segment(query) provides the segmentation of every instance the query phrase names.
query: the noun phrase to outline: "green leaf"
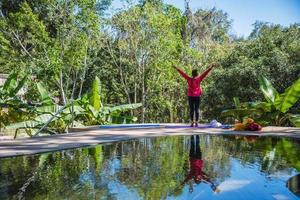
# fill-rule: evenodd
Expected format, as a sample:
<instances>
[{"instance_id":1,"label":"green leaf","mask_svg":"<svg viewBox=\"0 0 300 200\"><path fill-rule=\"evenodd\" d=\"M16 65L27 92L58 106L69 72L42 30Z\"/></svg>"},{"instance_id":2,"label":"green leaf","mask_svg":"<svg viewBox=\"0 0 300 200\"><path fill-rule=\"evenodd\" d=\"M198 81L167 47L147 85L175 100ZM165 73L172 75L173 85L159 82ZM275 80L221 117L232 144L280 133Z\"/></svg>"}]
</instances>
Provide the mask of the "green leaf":
<instances>
[{"instance_id":1,"label":"green leaf","mask_svg":"<svg viewBox=\"0 0 300 200\"><path fill-rule=\"evenodd\" d=\"M262 113L259 110L255 109L229 109L227 110L222 111L221 116L222 117L228 117L245 116L249 116L258 115Z\"/></svg>"},{"instance_id":2,"label":"green leaf","mask_svg":"<svg viewBox=\"0 0 300 200\"><path fill-rule=\"evenodd\" d=\"M298 114L299 115L294 114L296 115L291 115L289 118L290 122L296 127L300 127L300 115Z\"/></svg>"},{"instance_id":3,"label":"green leaf","mask_svg":"<svg viewBox=\"0 0 300 200\"><path fill-rule=\"evenodd\" d=\"M94 81L93 82L91 90L89 93L89 100L90 104L94 107L95 110L99 111L101 107L100 90L100 81L98 77L96 76Z\"/></svg>"},{"instance_id":4,"label":"green leaf","mask_svg":"<svg viewBox=\"0 0 300 200\"><path fill-rule=\"evenodd\" d=\"M26 80L27 82L27 76L29 75L25 75L21 81L19 81L17 86L10 94L10 96L15 96L19 91L25 84Z\"/></svg>"},{"instance_id":5,"label":"green leaf","mask_svg":"<svg viewBox=\"0 0 300 200\"><path fill-rule=\"evenodd\" d=\"M126 104L113 107L109 108L109 111L112 112L123 112L131 110L138 108L142 106L142 103L137 103L135 104Z\"/></svg>"},{"instance_id":6,"label":"green leaf","mask_svg":"<svg viewBox=\"0 0 300 200\"><path fill-rule=\"evenodd\" d=\"M11 73L8 77L4 84L2 89L5 93L10 94L11 94L14 89L17 85L17 78L18 74L16 73Z\"/></svg>"},{"instance_id":7,"label":"green leaf","mask_svg":"<svg viewBox=\"0 0 300 200\"><path fill-rule=\"evenodd\" d=\"M125 124L132 123L137 121L137 118L132 116L123 116L115 115L111 115L111 122L114 124Z\"/></svg>"},{"instance_id":8,"label":"green leaf","mask_svg":"<svg viewBox=\"0 0 300 200\"><path fill-rule=\"evenodd\" d=\"M30 121L26 121L15 123L13 123L5 127L8 129L13 129L28 128L33 128L38 126L43 124L42 123L42 122L35 121L33 120L28 120Z\"/></svg>"},{"instance_id":9,"label":"green leaf","mask_svg":"<svg viewBox=\"0 0 300 200\"><path fill-rule=\"evenodd\" d=\"M240 101L238 97L233 97L233 100L236 108L241 108L241 106Z\"/></svg>"},{"instance_id":10,"label":"green leaf","mask_svg":"<svg viewBox=\"0 0 300 200\"><path fill-rule=\"evenodd\" d=\"M53 115L51 114L43 114L38 116L34 119L36 122L40 122L44 124L45 123L49 120L50 120Z\"/></svg>"},{"instance_id":11,"label":"green leaf","mask_svg":"<svg viewBox=\"0 0 300 200\"><path fill-rule=\"evenodd\" d=\"M51 98L49 93L41 83L37 83L37 87L41 97L42 103L46 105L50 105L54 104L54 103Z\"/></svg>"},{"instance_id":12,"label":"green leaf","mask_svg":"<svg viewBox=\"0 0 300 200\"><path fill-rule=\"evenodd\" d=\"M274 103L276 99L277 99L279 95L277 91L272 85L270 81L265 77L261 75L259 78L260 89L263 93L265 97L265 99L269 102L270 102Z\"/></svg>"},{"instance_id":13,"label":"green leaf","mask_svg":"<svg viewBox=\"0 0 300 200\"><path fill-rule=\"evenodd\" d=\"M37 106L36 111L40 113L46 113L53 114L57 112L60 108L61 108L63 107L55 104L53 105L44 106L38 107Z\"/></svg>"},{"instance_id":14,"label":"green leaf","mask_svg":"<svg viewBox=\"0 0 300 200\"><path fill-rule=\"evenodd\" d=\"M97 119L99 113L100 112L96 110L93 106L89 105L88 107L90 112L95 120L96 119Z\"/></svg>"},{"instance_id":15,"label":"green leaf","mask_svg":"<svg viewBox=\"0 0 300 200\"><path fill-rule=\"evenodd\" d=\"M10 129L19 129L24 128L22 129L27 128L36 128L43 125L45 123L53 116L50 114L44 114L37 116L34 120L30 120L16 123L11 124L5 128Z\"/></svg>"},{"instance_id":16,"label":"green leaf","mask_svg":"<svg viewBox=\"0 0 300 200\"><path fill-rule=\"evenodd\" d=\"M295 82L294 81L293 85L286 89L284 93L280 95L280 96L277 100L276 98L275 104L276 108L282 112L285 113L299 100L300 96L300 78Z\"/></svg>"},{"instance_id":17,"label":"green leaf","mask_svg":"<svg viewBox=\"0 0 300 200\"><path fill-rule=\"evenodd\" d=\"M250 102L248 105L249 108L261 109L265 112L271 112L272 110L272 105L273 105L272 103L264 102Z\"/></svg>"},{"instance_id":18,"label":"green leaf","mask_svg":"<svg viewBox=\"0 0 300 200\"><path fill-rule=\"evenodd\" d=\"M65 109L64 113L67 114L71 114L73 110L74 115L84 114L85 112L85 108L84 110L81 106L75 105L74 104L73 109L72 111L72 106L70 105L69 107Z\"/></svg>"}]
</instances>

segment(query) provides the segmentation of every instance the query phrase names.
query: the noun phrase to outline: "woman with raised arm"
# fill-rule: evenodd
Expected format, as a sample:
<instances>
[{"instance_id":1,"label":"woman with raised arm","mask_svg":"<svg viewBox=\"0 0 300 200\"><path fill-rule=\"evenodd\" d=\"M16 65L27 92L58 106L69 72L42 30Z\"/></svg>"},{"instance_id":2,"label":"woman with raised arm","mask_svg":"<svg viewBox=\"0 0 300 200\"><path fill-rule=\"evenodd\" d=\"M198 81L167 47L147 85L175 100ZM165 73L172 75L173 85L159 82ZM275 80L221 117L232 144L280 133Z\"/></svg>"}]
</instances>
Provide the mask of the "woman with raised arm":
<instances>
[{"instance_id":1,"label":"woman with raised arm","mask_svg":"<svg viewBox=\"0 0 300 200\"><path fill-rule=\"evenodd\" d=\"M202 74L198 75L197 69L193 69L192 72L192 77L188 76L185 72L174 65L173 66L181 75L184 79L185 78L188 84L188 94L187 92L188 97L190 112L191 127L196 127L198 126L199 114L200 98L202 94L202 90L200 84L213 68L217 66L217 64L213 63L209 65L209 66ZM194 118L194 114L195 116L195 121Z\"/></svg>"}]
</instances>

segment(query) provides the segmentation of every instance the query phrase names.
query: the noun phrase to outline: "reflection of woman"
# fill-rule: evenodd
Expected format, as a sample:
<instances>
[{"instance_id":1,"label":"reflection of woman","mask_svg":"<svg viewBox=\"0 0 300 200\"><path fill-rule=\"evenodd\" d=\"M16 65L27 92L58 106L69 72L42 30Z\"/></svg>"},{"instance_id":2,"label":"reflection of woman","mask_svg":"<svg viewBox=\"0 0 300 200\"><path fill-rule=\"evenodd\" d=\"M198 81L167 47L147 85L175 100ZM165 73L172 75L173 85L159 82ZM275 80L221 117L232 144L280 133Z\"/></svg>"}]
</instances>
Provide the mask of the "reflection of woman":
<instances>
[{"instance_id":1,"label":"reflection of woman","mask_svg":"<svg viewBox=\"0 0 300 200\"><path fill-rule=\"evenodd\" d=\"M212 190L218 192L218 190L215 185L211 181L208 176L204 171L203 173L203 165L202 154L199 143L199 135L195 135L197 136L191 136L191 141L189 157L189 170L184 181L183 180L182 185L186 183L188 183L190 188L189 189L190 192L194 191L193 190L193 181L197 184L203 182L211 185Z\"/></svg>"}]
</instances>

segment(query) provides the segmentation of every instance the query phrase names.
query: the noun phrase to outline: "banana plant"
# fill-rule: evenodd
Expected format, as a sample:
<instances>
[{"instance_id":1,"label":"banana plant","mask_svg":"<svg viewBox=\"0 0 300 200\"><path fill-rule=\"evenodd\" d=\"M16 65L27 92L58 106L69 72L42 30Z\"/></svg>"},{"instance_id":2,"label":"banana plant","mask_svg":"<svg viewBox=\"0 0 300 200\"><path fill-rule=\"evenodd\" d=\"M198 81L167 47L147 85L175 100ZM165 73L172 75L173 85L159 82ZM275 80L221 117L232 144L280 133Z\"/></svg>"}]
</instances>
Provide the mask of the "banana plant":
<instances>
[{"instance_id":1,"label":"banana plant","mask_svg":"<svg viewBox=\"0 0 300 200\"><path fill-rule=\"evenodd\" d=\"M289 110L297 103L300 98L300 78L293 83L290 87L286 89L284 93L280 94L278 92L272 85L270 81L264 76L260 76L259 80L260 88L266 100L262 102L251 102L241 103L240 106L236 106L235 109L224 110L220 116L227 117L234 117L236 118L240 116L245 117L252 117L258 122L264 125L273 125L282 126L290 123L297 127L300 127L300 114L295 114L289 113Z\"/></svg>"},{"instance_id":2,"label":"banana plant","mask_svg":"<svg viewBox=\"0 0 300 200\"><path fill-rule=\"evenodd\" d=\"M20 77L18 73L14 72L8 76L8 77L3 86L0 86L0 132L2 128L2 127L6 127L9 123L21 121L28 118L30 115L31 110L31 106L29 105L18 96L19 91L24 87L25 83L27 80L27 75Z\"/></svg>"},{"instance_id":3,"label":"banana plant","mask_svg":"<svg viewBox=\"0 0 300 200\"><path fill-rule=\"evenodd\" d=\"M100 80L96 77L93 82L91 90L80 99L69 101L66 105L62 106L55 103L52 99L50 94L45 87L41 83L37 83L37 87L40 95L40 102L37 107L34 108L34 117L29 120L17 123L14 123L6 128L17 130L15 131L15 139L19 130L23 129L29 136L33 136L43 132L51 134L62 133L67 131L68 127L74 124L79 125L94 125L116 123L130 123L136 121L136 117L124 115L127 111L141 107L141 104L129 104L112 107L103 106L101 101Z\"/></svg>"},{"instance_id":4,"label":"banana plant","mask_svg":"<svg viewBox=\"0 0 300 200\"><path fill-rule=\"evenodd\" d=\"M37 88L40 95L40 101L37 105L39 106L34 107L33 116L30 120L10 124L6 129L15 129L15 138L16 138L19 130L24 130L30 136L38 135L41 132L52 134L60 133L64 133L67 129L70 124L74 124L73 120L73 115L77 115L84 111L78 106L74 106L74 101L71 101L67 104L63 106L56 104L52 99L50 94L42 83L37 83ZM79 125L80 124L75 121L75 124Z\"/></svg>"},{"instance_id":5,"label":"banana plant","mask_svg":"<svg viewBox=\"0 0 300 200\"><path fill-rule=\"evenodd\" d=\"M19 82L18 79L18 73L14 72L8 76L8 77L3 86L0 86L0 100L3 104L4 103L12 99L15 99L17 95L17 94L24 85L27 79L27 75L25 75Z\"/></svg>"},{"instance_id":6,"label":"banana plant","mask_svg":"<svg viewBox=\"0 0 300 200\"><path fill-rule=\"evenodd\" d=\"M83 124L88 125L108 124L115 123L131 123L136 121L137 119L136 117L123 115L128 111L141 107L142 105L141 103L133 104L128 104L111 107L107 106L103 106L101 100L101 90L100 81L97 76L92 84L91 90L75 103L79 105L85 112L80 113L78 116L83 122Z\"/></svg>"}]
</instances>

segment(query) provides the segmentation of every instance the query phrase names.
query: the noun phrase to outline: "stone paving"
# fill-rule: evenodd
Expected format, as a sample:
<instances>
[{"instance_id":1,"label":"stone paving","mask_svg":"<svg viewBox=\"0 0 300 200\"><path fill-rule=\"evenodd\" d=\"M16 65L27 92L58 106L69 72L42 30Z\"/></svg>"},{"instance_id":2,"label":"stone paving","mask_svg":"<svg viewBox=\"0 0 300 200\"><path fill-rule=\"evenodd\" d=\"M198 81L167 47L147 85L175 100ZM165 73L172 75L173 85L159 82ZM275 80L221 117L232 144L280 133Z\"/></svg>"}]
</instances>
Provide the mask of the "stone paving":
<instances>
[{"instance_id":1,"label":"stone paving","mask_svg":"<svg viewBox=\"0 0 300 200\"><path fill-rule=\"evenodd\" d=\"M21 138L13 140L14 139L4 138L0 139L0 157L6 157L32 154L55 151L59 150L82 147L94 145L101 143L107 143L132 139L148 137L157 137L166 136L185 135L201 134L224 135L228 134L231 135L246 135L269 136L289 137L300 139L300 128L284 127L264 127L263 131L256 132L242 131L233 131L232 129L210 128L136 128L132 129L128 128L117 129L119 128L107 129L101 129L97 127L87 127L85 128L77 128L72 130L75 132L51 136L44 136L29 138Z\"/></svg>"}]
</instances>

